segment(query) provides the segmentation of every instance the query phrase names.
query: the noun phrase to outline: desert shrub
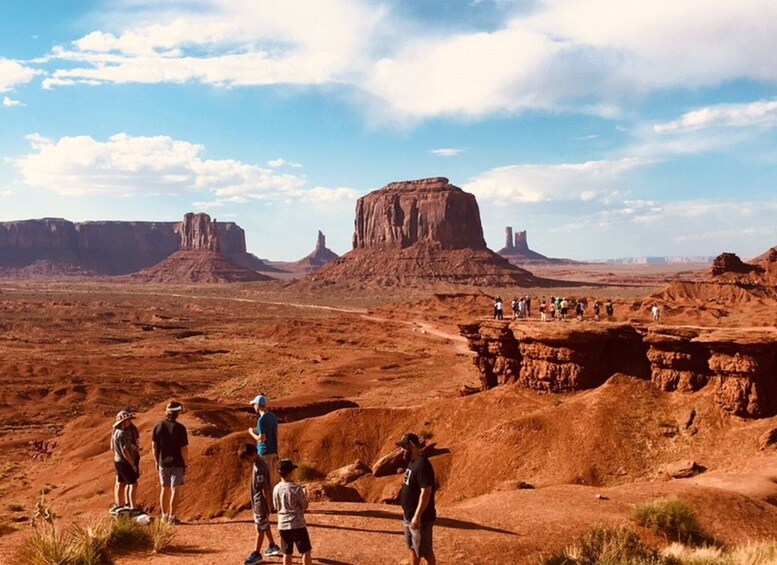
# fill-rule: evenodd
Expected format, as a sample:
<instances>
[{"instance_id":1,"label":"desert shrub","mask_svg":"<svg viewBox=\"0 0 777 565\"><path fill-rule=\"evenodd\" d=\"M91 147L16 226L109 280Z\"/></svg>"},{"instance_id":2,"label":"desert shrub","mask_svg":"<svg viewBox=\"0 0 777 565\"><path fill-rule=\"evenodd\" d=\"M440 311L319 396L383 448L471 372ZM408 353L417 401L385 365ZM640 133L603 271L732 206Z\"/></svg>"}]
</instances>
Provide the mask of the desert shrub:
<instances>
[{"instance_id":1,"label":"desert shrub","mask_svg":"<svg viewBox=\"0 0 777 565\"><path fill-rule=\"evenodd\" d=\"M704 537L693 513L684 502L677 498L668 498L636 506L631 513L631 519L640 525L663 535L668 539L683 542L699 541Z\"/></svg>"},{"instance_id":2,"label":"desert shrub","mask_svg":"<svg viewBox=\"0 0 777 565\"><path fill-rule=\"evenodd\" d=\"M730 552L731 560L735 565L773 565L777 564L777 541L771 539L770 541L752 542L744 546L737 547Z\"/></svg>"},{"instance_id":3,"label":"desert shrub","mask_svg":"<svg viewBox=\"0 0 777 565\"><path fill-rule=\"evenodd\" d=\"M161 520L153 521L147 528L150 530L152 541L152 547L155 552L162 552L171 545L176 533L175 525L169 522Z\"/></svg>"},{"instance_id":4,"label":"desert shrub","mask_svg":"<svg viewBox=\"0 0 777 565\"><path fill-rule=\"evenodd\" d=\"M674 565L679 563L672 558L666 558L657 551L645 545L635 532L622 526L595 526L590 532L578 538L573 545L566 548L561 552L539 560L540 565Z\"/></svg>"},{"instance_id":5,"label":"desert shrub","mask_svg":"<svg viewBox=\"0 0 777 565\"><path fill-rule=\"evenodd\" d=\"M673 543L663 550L663 555L674 558L680 563L684 565L734 565L734 563L721 547L710 546L696 547L689 546L678 543Z\"/></svg>"},{"instance_id":6,"label":"desert shrub","mask_svg":"<svg viewBox=\"0 0 777 565\"><path fill-rule=\"evenodd\" d=\"M76 525L68 532L69 558L67 565L110 565L113 563L108 554L106 543L106 528L101 524L95 527L91 527L84 529Z\"/></svg>"},{"instance_id":7,"label":"desert shrub","mask_svg":"<svg viewBox=\"0 0 777 565\"><path fill-rule=\"evenodd\" d=\"M21 565L56 565L69 563L71 550L66 537L54 525L43 527L34 527L29 535L23 539L16 552L14 563Z\"/></svg>"},{"instance_id":8,"label":"desert shrub","mask_svg":"<svg viewBox=\"0 0 777 565\"><path fill-rule=\"evenodd\" d=\"M154 542L151 529L136 522L128 517L120 517L111 521L110 525L105 537L106 546L110 549L125 552L136 550L147 550L153 548Z\"/></svg>"},{"instance_id":9,"label":"desert shrub","mask_svg":"<svg viewBox=\"0 0 777 565\"><path fill-rule=\"evenodd\" d=\"M313 467L307 464L303 463L299 463L295 472L296 478L303 482L314 481L322 479L326 476L325 474Z\"/></svg>"},{"instance_id":10,"label":"desert shrub","mask_svg":"<svg viewBox=\"0 0 777 565\"><path fill-rule=\"evenodd\" d=\"M21 504L15 503L11 503L13 504L9 504L7 508L11 512L20 512L24 511L24 506Z\"/></svg>"}]
</instances>

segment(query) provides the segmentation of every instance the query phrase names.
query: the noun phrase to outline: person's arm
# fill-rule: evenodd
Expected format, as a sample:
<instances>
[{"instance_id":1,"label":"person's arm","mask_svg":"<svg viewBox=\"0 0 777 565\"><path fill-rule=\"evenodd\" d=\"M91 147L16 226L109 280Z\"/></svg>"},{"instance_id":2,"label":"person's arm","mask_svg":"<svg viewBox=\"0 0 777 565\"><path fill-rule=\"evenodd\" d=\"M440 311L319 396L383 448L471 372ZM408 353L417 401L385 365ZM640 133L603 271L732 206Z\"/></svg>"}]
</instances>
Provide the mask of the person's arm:
<instances>
[{"instance_id":1,"label":"person's arm","mask_svg":"<svg viewBox=\"0 0 777 565\"><path fill-rule=\"evenodd\" d=\"M256 441L260 443L264 443L266 439L265 435L262 431L261 424L262 416L257 421L256 430L249 428L249 433L254 439Z\"/></svg>"},{"instance_id":2,"label":"person's arm","mask_svg":"<svg viewBox=\"0 0 777 565\"><path fill-rule=\"evenodd\" d=\"M302 512L306 512L309 506L309 502L306 491L304 487L300 486L299 493L299 501Z\"/></svg>"},{"instance_id":3,"label":"person's arm","mask_svg":"<svg viewBox=\"0 0 777 565\"><path fill-rule=\"evenodd\" d=\"M183 446L180 451L183 464L184 469L185 468L187 467L188 459L188 446Z\"/></svg>"},{"instance_id":4,"label":"person's arm","mask_svg":"<svg viewBox=\"0 0 777 565\"><path fill-rule=\"evenodd\" d=\"M118 442L119 451L121 456L133 469L137 469L134 459L130 450L127 445L125 445L126 441L122 438L122 440Z\"/></svg>"},{"instance_id":5,"label":"person's arm","mask_svg":"<svg viewBox=\"0 0 777 565\"><path fill-rule=\"evenodd\" d=\"M419 502L416 511L411 521L411 525L414 529L418 529L420 526L420 522L421 518L431 499L432 491L432 486L428 487L422 487Z\"/></svg>"},{"instance_id":6,"label":"person's arm","mask_svg":"<svg viewBox=\"0 0 777 565\"><path fill-rule=\"evenodd\" d=\"M270 488L268 483L264 488L264 492L263 493L266 500L268 512L272 512L274 507L271 493Z\"/></svg>"}]
</instances>

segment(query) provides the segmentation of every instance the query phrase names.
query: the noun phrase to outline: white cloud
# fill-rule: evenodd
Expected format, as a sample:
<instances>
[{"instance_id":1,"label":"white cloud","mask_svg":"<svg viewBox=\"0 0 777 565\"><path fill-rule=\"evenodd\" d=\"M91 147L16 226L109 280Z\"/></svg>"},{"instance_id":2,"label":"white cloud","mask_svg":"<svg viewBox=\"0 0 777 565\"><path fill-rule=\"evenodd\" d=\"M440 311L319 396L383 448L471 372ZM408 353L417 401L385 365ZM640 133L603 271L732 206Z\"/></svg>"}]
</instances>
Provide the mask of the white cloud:
<instances>
[{"instance_id":1,"label":"white cloud","mask_svg":"<svg viewBox=\"0 0 777 565\"><path fill-rule=\"evenodd\" d=\"M606 203L622 193L625 173L652 164L651 160L635 158L626 158L617 160L604 160L579 163L551 165L516 165L501 167L484 172L466 184L464 188L481 199L509 203L533 203L563 201L598 201Z\"/></svg>"},{"instance_id":2,"label":"white cloud","mask_svg":"<svg viewBox=\"0 0 777 565\"><path fill-rule=\"evenodd\" d=\"M2 102L3 106L8 107L20 106L22 103L18 100L12 99L8 96L4 96Z\"/></svg>"},{"instance_id":3,"label":"white cloud","mask_svg":"<svg viewBox=\"0 0 777 565\"><path fill-rule=\"evenodd\" d=\"M430 153L436 156L441 157L451 157L456 156L464 152L462 149L448 148L441 148L435 149L430 151Z\"/></svg>"},{"instance_id":4,"label":"white cloud","mask_svg":"<svg viewBox=\"0 0 777 565\"><path fill-rule=\"evenodd\" d=\"M118 196L191 193L215 196L217 202L236 203L253 200L298 200L335 201L354 197L355 191L341 188L330 189L322 187L307 188L305 178L287 174L277 174L273 170L231 159L204 159L204 146L163 136L146 137L121 133L110 137L107 141L98 141L89 136L65 137L55 141L36 134L27 136L34 152L10 161L19 171L25 184L31 188L48 189L65 196L85 196L89 195ZM212 206L213 202L199 201Z\"/></svg>"},{"instance_id":5,"label":"white cloud","mask_svg":"<svg viewBox=\"0 0 777 565\"><path fill-rule=\"evenodd\" d=\"M694 110L686 113L679 119L653 126L656 133L672 133L697 130L714 127L777 127L777 100L762 100L745 104L722 104Z\"/></svg>"},{"instance_id":6,"label":"white cloud","mask_svg":"<svg viewBox=\"0 0 777 565\"><path fill-rule=\"evenodd\" d=\"M501 19L501 25L481 31L453 31L449 21L410 20L406 12L369 0L202 0L192 3L134 1L121 13L114 13L102 26L67 45L56 46L42 61L56 65L42 83L47 88L79 84L199 82L224 87L282 84L307 85L343 85L354 89L376 118L410 122L437 116L479 117L488 114L531 110L574 111L612 118L621 114L620 105L637 95L670 88L712 87L738 79L777 83L777 65L773 64L773 38L777 36L777 4L772 0L709 0L700 5L698 0L597 0L556 0L535 3L498 1L481 5Z\"/></svg>"},{"instance_id":7,"label":"white cloud","mask_svg":"<svg viewBox=\"0 0 777 565\"><path fill-rule=\"evenodd\" d=\"M9 189L10 190L4 190L0 191L0 197L5 198L9 198L13 195L13 191Z\"/></svg>"},{"instance_id":8,"label":"white cloud","mask_svg":"<svg viewBox=\"0 0 777 565\"><path fill-rule=\"evenodd\" d=\"M0 92L7 92L19 85L29 83L40 72L22 65L15 61L0 58Z\"/></svg>"},{"instance_id":9,"label":"white cloud","mask_svg":"<svg viewBox=\"0 0 777 565\"><path fill-rule=\"evenodd\" d=\"M286 162L283 158L278 158L278 159L271 160L267 163L269 167L276 168L280 167L285 166Z\"/></svg>"}]
</instances>

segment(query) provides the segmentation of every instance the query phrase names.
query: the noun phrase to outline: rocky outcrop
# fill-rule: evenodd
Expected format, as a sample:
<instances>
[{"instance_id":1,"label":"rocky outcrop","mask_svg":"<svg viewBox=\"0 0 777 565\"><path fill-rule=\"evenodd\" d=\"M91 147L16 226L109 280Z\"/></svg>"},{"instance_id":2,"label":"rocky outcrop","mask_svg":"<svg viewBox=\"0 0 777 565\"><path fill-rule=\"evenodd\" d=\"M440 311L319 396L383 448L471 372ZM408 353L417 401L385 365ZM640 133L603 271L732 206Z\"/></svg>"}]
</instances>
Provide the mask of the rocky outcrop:
<instances>
[{"instance_id":1,"label":"rocky outcrop","mask_svg":"<svg viewBox=\"0 0 777 565\"><path fill-rule=\"evenodd\" d=\"M356 208L355 229L353 237L353 250L308 277L308 281L339 282L371 282L383 285L415 284L419 281L446 282L486 285L542 286L548 282L537 278L527 271L516 267L486 247L477 203L474 196L449 183L446 178L437 177L412 181L394 182L359 199Z\"/></svg>"},{"instance_id":2,"label":"rocky outcrop","mask_svg":"<svg viewBox=\"0 0 777 565\"><path fill-rule=\"evenodd\" d=\"M93 221L74 223L64 219L47 218L38 220L28 220L0 223L0 273L30 273L55 276L71 274L106 275L130 274L154 265L179 250L181 243L180 222ZM246 250L245 231L234 222L218 222L215 227L221 253L240 265L249 269L268 272L274 270Z\"/></svg>"},{"instance_id":3,"label":"rocky outcrop","mask_svg":"<svg viewBox=\"0 0 777 565\"><path fill-rule=\"evenodd\" d=\"M513 228L509 226L505 228L506 236L505 247L499 250L498 254L517 264L573 264L577 262L569 259L551 258L529 249L526 230L513 233Z\"/></svg>"},{"instance_id":4,"label":"rocky outcrop","mask_svg":"<svg viewBox=\"0 0 777 565\"><path fill-rule=\"evenodd\" d=\"M647 329L626 324L607 324L584 327L561 324L524 324L489 320L460 325L460 331L476 354L474 362L479 371L482 389L513 383L538 391L560 393L597 387L614 374L620 373L651 380L659 389L667 391L693 392L708 386L714 387L714 397L723 411L742 417L763 417L777 414L777 330L658 328Z\"/></svg>"},{"instance_id":5,"label":"rocky outcrop","mask_svg":"<svg viewBox=\"0 0 777 565\"><path fill-rule=\"evenodd\" d=\"M468 339L469 348L477 353L474 361L480 374L482 389L488 389L501 384L516 383L533 390L560 393L596 387L617 372L648 378L649 370L641 335L630 325L610 325L584 329L566 324L552 325L516 325L501 321L485 321L460 325L461 334Z\"/></svg>"},{"instance_id":6,"label":"rocky outcrop","mask_svg":"<svg viewBox=\"0 0 777 565\"><path fill-rule=\"evenodd\" d=\"M710 272L713 277L723 276L729 274L736 274L763 273L764 269L762 267L745 263L734 253L722 253L715 258L711 267Z\"/></svg>"},{"instance_id":7,"label":"rocky outcrop","mask_svg":"<svg viewBox=\"0 0 777 565\"><path fill-rule=\"evenodd\" d=\"M353 249L360 249L382 246L394 248L407 248L419 243L430 243L442 249L486 249L477 202L474 196L453 185L444 177L402 182L393 182L378 190L372 192L357 200Z\"/></svg>"},{"instance_id":8,"label":"rocky outcrop","mask_svg":"<svg viewBox=\"0 0 777 565\"><path fill-rule=\"evenodd\" d=\"M179 250L200 250L220 252L219 239L216 228L216 220L211 220L207 214L201 213L187 213L178 228L178 232L181 238Z\"/></svg>"},{"instance_id":9,"label":"rocky outcrop","mask_svg":"<svg viewBox=\"0 0 777 565\"><path fill-rule=\"evenodd\" d=\"M304 273L309 273L315 271L340 257L326 246L326 236L320 231L318 231L317 242L314 251L299 261L289 264L284 264L284 268L293 272Z\"/></svg>"},{"instance_id":10,"label":"rocky outcrop","mask_svg":"<svg viewBox=\"0 0 777 565\"><path fill-rule=\"evenodd\" d=\"M158 283L209 283L244 282L270 280L270 277L240 266L218 251L220 247L216 221L212 221L207 214L187 213L176 230L180 237L180 249L156 265L132 275L133 280Z\"/></svg>"}]
</instances>

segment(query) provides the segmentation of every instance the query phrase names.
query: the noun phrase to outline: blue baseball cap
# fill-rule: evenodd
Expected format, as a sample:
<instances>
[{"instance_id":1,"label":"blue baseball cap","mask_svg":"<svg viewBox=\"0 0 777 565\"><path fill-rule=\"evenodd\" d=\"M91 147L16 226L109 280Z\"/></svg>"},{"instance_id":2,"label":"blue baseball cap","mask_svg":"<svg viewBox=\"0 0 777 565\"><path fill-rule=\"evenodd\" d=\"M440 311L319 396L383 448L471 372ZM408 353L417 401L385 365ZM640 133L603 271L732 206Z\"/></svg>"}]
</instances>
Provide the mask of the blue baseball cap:
<instances>
[{"instance_id":1,"label":"blue baseball cap","mask_svg":"<svg viewBox=\"0 0 777 565\"><path fill-rule=\"evenodd\" d=\"M261 395L256 396L250 403L252 405L266 406L267 404L267 400L265 396L260 394Z\"/></svg>"}]
</instances>

